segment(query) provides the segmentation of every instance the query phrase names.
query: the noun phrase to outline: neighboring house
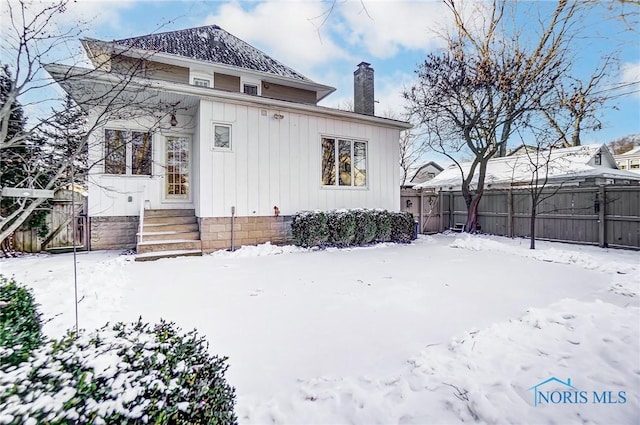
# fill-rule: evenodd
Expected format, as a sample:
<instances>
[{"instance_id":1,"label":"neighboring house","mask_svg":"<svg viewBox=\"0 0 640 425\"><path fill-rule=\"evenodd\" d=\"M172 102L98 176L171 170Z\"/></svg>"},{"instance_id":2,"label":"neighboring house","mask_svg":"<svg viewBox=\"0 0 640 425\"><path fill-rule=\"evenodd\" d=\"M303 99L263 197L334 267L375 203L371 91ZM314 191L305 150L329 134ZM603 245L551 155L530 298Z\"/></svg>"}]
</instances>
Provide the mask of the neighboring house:
<instances>
[{"instance_id":1,"label":"neighboring house","mask_svg":"<svg viewBox=\"0 0 640 425\"><path fill-rule=\"evenodd\" d=\"M532 152L492 159L488 162L485 180L485 188L520 187L532 185L533 172L536 168L532 163L537 163L539 171L539 185L544 183L545 177L547 186L572 185L629 184L637 184L640 179L640 175L617 169L615 161L606 145L584 145L575 147L556 149L549 151ZM454 164L431 180L415 187L442 190L459 190L461 186L461 175L460 168ZM470 169L471 163L460 163L461 168L467 173ZM471 184L474 188L478 178L477 171Z\"/></svg>"},{"instance_id":2,"label":"neighboring house","mask_svg":"<svg viewBox=\"0 0 640 425\"><path fill-rule=\"evenodd\" d=\"M208 26L107 42L89 39L81 42L98 72L50 64L46 69L73 97L81 99L88 87L106 85L114 76L138 67L144 74L145 94L152 94L158 113L165 112L162 124L154 126L151 113L148 120L123 118L106 123L100 131L94 133L89 155L91 163L98 163L89 174L89 215L92 249L137 247L139 252L151 256L193 254L238 246L286 239L290 230L290 217L302 209L381 208L398 212L400 200L398 164L400 131L410 128L408 123L374 116L373 69L363 61L354 73L354 113L318 106L318 102L333 92L334 88L313 81L216 26ZM141 217L144 221L144 231L136 236Z\"/></svg>"},{"instance_id":3,"label":"neighboring house","mask_svg":"<svg viewBox=\"0 0 640 425\"><path fill-rule=\"evenodd\" d=\"M623 170L627 170L636 173L640 173L640 146L637 146L629 151L618 155L614 155L614 158L619 169Z\"/></svg>"},{"instance_id":4,"label":"neighboring house","mask_svg":"<svg viewBox=\"0 0 640 425\"><path fill-rule=\"evenodd\" d=\"M442 167L436 163L432 161L426 163L419 166L410 168L407 172L407 178L402 188L411 188L416 185L427 181L432 179L441 172L444 171Z\"/></svg>"}]
</instances>

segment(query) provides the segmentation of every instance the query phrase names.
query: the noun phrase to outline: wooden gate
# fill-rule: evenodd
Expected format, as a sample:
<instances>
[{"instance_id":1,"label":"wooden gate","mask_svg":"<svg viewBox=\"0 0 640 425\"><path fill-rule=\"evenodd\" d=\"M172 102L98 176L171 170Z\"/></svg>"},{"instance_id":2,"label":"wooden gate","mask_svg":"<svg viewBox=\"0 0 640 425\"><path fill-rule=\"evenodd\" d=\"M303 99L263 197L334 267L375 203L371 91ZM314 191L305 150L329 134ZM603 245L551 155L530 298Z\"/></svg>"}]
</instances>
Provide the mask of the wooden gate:
<instances>
[{"instance_id":1,"label":"wooden gate","mask_svg":"<svg viewBox=\"0 0 640 425\"><path fill-rule=\"evenodd\" d=\"M63 189L57 191L54 198L50 200L50 208L46 218L46 222L49 232L47 236L43 238L39 237L36 230L22 229L15 232L14 239L14 247L16 251L27 252L39 252L45 250L54 251L66 251L75 245L77 249L85 249L87 237L86 197L76 191Z\"/></svg>"}]
</instances>

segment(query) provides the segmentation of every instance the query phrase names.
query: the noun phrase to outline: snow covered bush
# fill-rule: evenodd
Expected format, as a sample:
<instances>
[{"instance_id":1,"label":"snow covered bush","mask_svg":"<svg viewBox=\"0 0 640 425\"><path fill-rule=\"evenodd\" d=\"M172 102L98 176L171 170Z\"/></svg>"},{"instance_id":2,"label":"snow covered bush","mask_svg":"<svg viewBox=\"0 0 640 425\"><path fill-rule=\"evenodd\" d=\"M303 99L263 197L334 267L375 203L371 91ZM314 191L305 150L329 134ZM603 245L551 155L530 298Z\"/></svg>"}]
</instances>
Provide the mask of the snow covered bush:
<instances>
[{"instance_id":1,"label":"snow covered bush","mask_svg":"<svg viewBox=\"0 0 640 425\"><path fill-rule=\"evenodd\" d=\"M398 213L393 213L391 217L391 241L406 243L415 239L415 222L412 213L408 212L402 212Z\"/></svg>"},{"instance_id":2,"label":"snow covered bush","mask_svg":"<svg viewBox=\"0 0 640 425\"><path fill-rule=\"evenodd\" d=\"M372 214L375 221L377 230L376 231L375 241L380 242L385 242L391 240L391 213L385 210L373 210Z\"/></svg>"},{"instance_id":3,"label":"snow covered bush","mask_svg":"<svg viewBox=\"0 0 640 425\"><path fill-rule=\"evenodd\" d=\"M327 242L328 236L328 219L326 214L321 211L302 211L293 216L291 225L292 231L292 236L295 244L302 247L322 246Z\"/></svg>"},{"instance_id":4,"label":"snow covered bush","mask_svg":"<svg viewBox=\"0 0 640 425\"><path fill-rule=\"evenodd\" d=\"M294 215L292 221L292 232L294 243L299 246L309 247L314 246L327 246L346 247L356 245L363 245L375 242L385 242L389 241L405 243L415 239L414 221L411 213L394 213L384 210L353 209L355 210L337 210L326 213L315 211L304 211Z\"/></svg>"},{"instance_id":5,"label":"snow covered bush","mask_svg":"<svg viewBox=\"0 0 640 425\"><path fill-rule=\"evenodd\" d=\"M206 340L194 331L184 333L172 323L167 322L151 325L140 321L130 324L108 325L92 333L70 334L58 341L52 341L34 350L31 358L18 366L4 367L0 373L0 423L11 424L47 423L54 424L79 423L106 424L236 424L234 411L235 391L225 380L224 375L227 369L226 360L209 354Z\"/></svg>"},{"instance_id":6,"label":"snow covered bush","mask_svg":"<svg viewBox=\"0 0 640 425\"><path fill-rule=\"evenodd\" d=\"M31 351L41 345L43 338L41 330L42 325L40 316L31 290L19 284L13 280L0 275L0 368L17 365L28 358Z\"/></svg>"},{"instance_id":7,"label":"snow covered bush","mask_svg":"<svg viewBox=\"0 0 640 425\"><path fill-rule=\"evenodd\" d=\"M371 211L362 209L356 209L352 211L356 222L355 233L353 243L355 245L363 245L371 243L375 239L377 227Z\"/></svg>"},{"instance_id":8,"label":"snow covered bush","mask_svg":"<svg viewBox=\"0 0 640 425\"><path fill-rule=\"evenodd\" d=\"M331 246L342 247L350 246L354 240L356 225L355 215L350 210L337 210L328 212L328 241Z\"/></svg>"}]
</instances>

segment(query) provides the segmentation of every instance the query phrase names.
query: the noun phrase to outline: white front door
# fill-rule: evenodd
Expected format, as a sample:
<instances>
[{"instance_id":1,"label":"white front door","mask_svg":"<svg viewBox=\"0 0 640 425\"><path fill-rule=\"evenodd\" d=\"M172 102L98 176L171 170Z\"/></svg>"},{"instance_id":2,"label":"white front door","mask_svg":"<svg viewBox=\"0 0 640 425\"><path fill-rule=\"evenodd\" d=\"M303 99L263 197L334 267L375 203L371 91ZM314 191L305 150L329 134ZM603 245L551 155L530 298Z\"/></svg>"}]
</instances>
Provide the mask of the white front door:
<instances>
[{"instance_id":1,"label":"white front door","mask_svg":"<svg viewBox=\"0 0 640 425\"><path fill-rule=\"evenodd\" d=\"M185 136L165 136L165 174L164 197L167 201L190 201L190 147L191 141L189 137Z\"/></svg>"}]
</instances>

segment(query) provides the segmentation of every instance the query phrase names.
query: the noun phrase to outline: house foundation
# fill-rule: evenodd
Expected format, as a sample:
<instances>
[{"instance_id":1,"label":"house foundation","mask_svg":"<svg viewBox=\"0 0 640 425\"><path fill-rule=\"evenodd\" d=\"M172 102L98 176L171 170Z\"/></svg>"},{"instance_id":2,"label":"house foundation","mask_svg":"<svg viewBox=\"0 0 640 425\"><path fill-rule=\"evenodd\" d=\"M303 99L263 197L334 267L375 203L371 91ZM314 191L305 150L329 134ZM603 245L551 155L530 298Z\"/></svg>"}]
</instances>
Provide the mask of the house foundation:
<instances>
[{"instance_id":1,"label":"house foundation","mask_svg":"<svg viewBox=\"0 0 640 425\"><path fill-rule=\"evenodd\" d=\"M136 235L138 231L139 217L135 216L110 216L106 217L90 217L90 250L115 249L132 249L136 247Z\"/></svg>"},{"instance_id":2,"label":"house foundation","mask_svg":"<svg viewBox=\"0 0 640 425\"><path fill-rule=\"evenodd\" d=\"M253 217L235 217L232 222L232 217L205 217L199 218L200 232L203 252L211 252L222 249L230 249L232 245L232 227L233 229L233 244L235 248L245 245L254 245L268 242L275 243L287 243L291 241L291 216L255 216Z\"/></svg>"}]
</instances>

